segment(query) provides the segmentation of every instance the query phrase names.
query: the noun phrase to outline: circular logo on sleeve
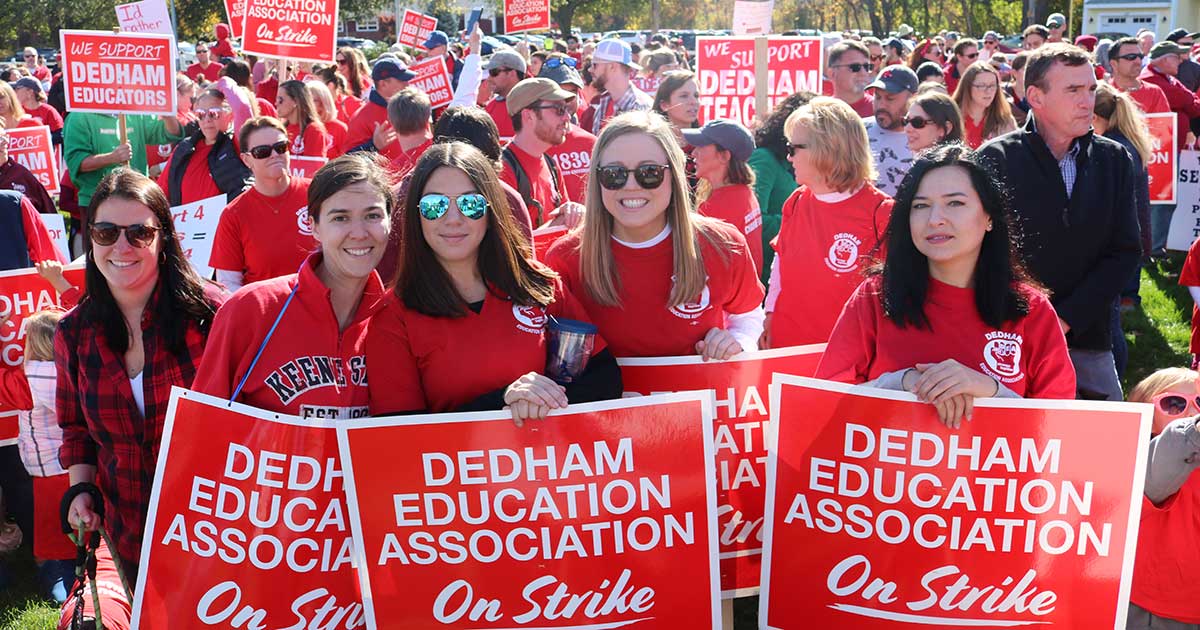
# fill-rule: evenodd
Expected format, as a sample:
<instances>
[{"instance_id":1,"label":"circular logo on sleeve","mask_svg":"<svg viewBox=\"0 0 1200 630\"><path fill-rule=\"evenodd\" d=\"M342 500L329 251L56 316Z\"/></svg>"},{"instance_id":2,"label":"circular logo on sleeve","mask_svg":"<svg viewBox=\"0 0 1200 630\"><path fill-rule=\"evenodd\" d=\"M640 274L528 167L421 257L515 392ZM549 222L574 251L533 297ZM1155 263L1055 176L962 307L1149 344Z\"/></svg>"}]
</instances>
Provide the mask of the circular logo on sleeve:
<instances>
[{"instance_id":1,"label":"circular logo on sleeve","mask_svg":"<svg viewBox=\"0 0 1200 630\"><path fill-rule=\"evenodd\" d=\"M296 211L297 221L297 226L299 231L302 235L311 236L313 233L313 227L311 218L306 205Z\"/></svg>"},{"instance_id":2,"label":"circular logo on sleeve","mask_svg":"<svg viewBox=\"0 0 1200 630\"><path fill-rule=\"evenodd\" d=\"M1022 339L1020 335L998 331L992 331L985 336L988 340L983 349L983 362L980 367L985 372L1006 383L1014 382L1022 379L1023 375L1021 371L1022 345Z\"/></svg>"},{"instance_id":3,"label":"circular logo on sleeve","mask_svg":"<svg viewBox=\"0 0 1200 630\"><path fill-rule=\"evenodd\" d=\"M834 236L833 242L829 248L825 261L826 265L835 272L842 273L853 271L858 265L861 244L861 240L852 234L846 233L840 233Z\"/></svg>"}]
</instances>

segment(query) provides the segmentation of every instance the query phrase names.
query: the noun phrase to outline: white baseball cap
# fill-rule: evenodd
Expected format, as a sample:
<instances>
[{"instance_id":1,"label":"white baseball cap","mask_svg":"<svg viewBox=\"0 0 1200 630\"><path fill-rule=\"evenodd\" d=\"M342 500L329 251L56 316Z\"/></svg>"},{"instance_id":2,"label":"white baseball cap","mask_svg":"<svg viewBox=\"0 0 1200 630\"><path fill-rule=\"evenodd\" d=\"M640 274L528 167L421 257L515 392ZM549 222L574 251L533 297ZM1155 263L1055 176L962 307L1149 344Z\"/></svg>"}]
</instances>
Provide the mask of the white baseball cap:
<instances>
[{"instance_id":1,"label":"white baseball cap","mask_svg":"<svg viewBox=\"0 0 1200 630\"><path fill-rule=\"evenodd\" d=\"M596 47L592 55L592 61L611 62L615 62L640 71L641 66L633 62L632 55L632 48L625 42L618 39L604 39Z\"/></svg>"}]
</instances>

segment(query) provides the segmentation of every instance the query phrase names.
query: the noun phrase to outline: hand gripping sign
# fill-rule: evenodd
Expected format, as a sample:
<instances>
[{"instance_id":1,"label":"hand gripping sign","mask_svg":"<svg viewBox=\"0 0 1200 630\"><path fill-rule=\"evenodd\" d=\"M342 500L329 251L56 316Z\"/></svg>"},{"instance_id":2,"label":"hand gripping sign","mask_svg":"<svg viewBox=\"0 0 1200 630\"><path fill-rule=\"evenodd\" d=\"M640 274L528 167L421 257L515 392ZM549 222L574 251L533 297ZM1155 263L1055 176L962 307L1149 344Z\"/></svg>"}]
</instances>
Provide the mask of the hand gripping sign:
<instances>
[{"instance_id":1,"label":"hand gripping sign","mask_svg":"<svg viewBox=\"0 0 1200 630\"><path fill-rule=\"evenodd\" d=\"M505 32L509 34L526 31L548 30L551 26L550 5L550 0L503 0Z\"/></svg>"},{"instance_id":2,"label":"hand gripping sign","mask_svg":"<svg viewBox=\"0 0 1200 630\"><path fill-rule=\"evenodd\" d=\"M169 405L153 485L134 604L133 628L144 630L216 627L235 628L358 628L364 624L352 560L352 544L346 520L342 474L332 421L283 416L174 387Z\"/></svg>"},{"instance_id":3,"label":"hand gripping sign","mask_svg":"<svg viewBox=\"0 0 1200 630\"><path fill-rule=\"evenodd\" d=\"M423 44L437 27L437 18L420 13L411 9L405 9L400 32L397 39L398 43L421 50L425 50Z\"/></svg>"},{"instance_id":4,"label":"hand gripping sign","mask_svg":"<svg viewBox=\"0 0 1200 630\"><path fill-rule=\"evenodd\" d=\"M7 130L9 155L16 161L30 170L46 190L52 195L60 193L60 182L58 163L52 143L49 126L42 125L33 127L24 127Z\"/></svg>"},{"instance_id":5,"label":"hand gripping sign","mask_svg":"<svg viewBox=\"0 0 1200 630\"><path fill-rule=\"evenodd\" d=\"M242 53L315 62L334 62L337 34L338 0L245 0Z\"/></svg>"},{"instance_id":6,"label":"hand gripping sign","mask_svg":"<svg viewBox=\"0 0 1200 630\"><path fill-rule=\"evenodd\" d=\"M704 361L697 356L618 359L626 396L707 389L714 397L715 423L715 462L718 486L717 521L723 598L757 595L760 577L766 481L766 451L765 434L769 419L769 387L774 372L805 376L814 374L825 344L741 353L727 361Z\"/></svg>"},{"instance_id":7,"label":"hand gripping sign","mask_svg":"<svg viewBox=\"0 0 1200 630\"><path fill-rule=\"evenodd\" d=\"M661 628L699 630L720 628L717 565L711 399L697 392L575 405L518 429L507 412L482 412L341 421L337 425L368 628L537 629Z\"/></svg>"},{"instance_id":8,"label":"hand gripping sign","mask_svg":"<svg viewBox=\"0 0 1200 630\"><path fill-rule=\"evenodd\" d=\"M697 80L701 97L701 120L720 118L731 119L750 127L754 120L756 86L754 37L697 37ZM768 68L766 82L769 106L773 108L777 102L798 91L805 90L820 93L821 83L821 38L771 36L768 40Z\"/></svg>"},{"instance_id":9,"label":"hand gripping sign","mask_svg":"<svg viewBox=\"0 0 1200 630\"><path fill-rule=\"evenodd\" d=\"M175 64L175 44L173 36L148 33L118 33L99 31L61 30L60 35L64 88L67 109L72 112L93 112L98 113L176 115Z\"/></svg>"},{"instance_id":10,"label":"hand gripping sign","mask_svg":"<svg viewBox=\"0 0 1200 630\"><path fill-rule=\"evenodd\" d=\"M948 627L1039 627L1073 629L1123 628L1127 614L1152 408L1139 404L1010 399L977 399L972 421L953 431L937 421L934 407L902 393L780 375L773 381L768 470L767 532L759 623L772 629L853 628L857 630Z\"/></svg>"}]
</instances>

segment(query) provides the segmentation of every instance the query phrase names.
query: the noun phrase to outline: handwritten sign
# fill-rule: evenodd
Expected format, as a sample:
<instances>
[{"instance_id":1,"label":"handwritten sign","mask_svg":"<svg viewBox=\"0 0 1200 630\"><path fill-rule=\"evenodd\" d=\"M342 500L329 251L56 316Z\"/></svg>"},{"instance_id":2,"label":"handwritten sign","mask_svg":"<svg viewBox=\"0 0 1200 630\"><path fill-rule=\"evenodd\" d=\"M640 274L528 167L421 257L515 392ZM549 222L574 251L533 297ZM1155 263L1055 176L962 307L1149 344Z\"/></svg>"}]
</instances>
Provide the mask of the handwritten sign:
<instances>
[{"instance_id":1,"label":"handwritten sign","mask_svg":"<svg viewBox=\"0 0 1200 630\"><path fill-rule=\"evenodd\" d=\"M171 208L176 234L184 253L202 278L211 278L214 269L209 265L215 235L220 217L227 203L227 198L224 194Z\"/></svg>"},{"instance_id":2,"label":"handwritten sign","mask_svg":"<svg viewBox=\"0 0 1200 630\"><path fill-rule=\"evenodd\" d=\"M734 36L751 35L762 35L769 34L772 29L772 16L774 8L774 0L735 0L734 7L732 28Z\"/></svg>"},{"instance_id":3,"label":"handwritten sign","mask_svg":"<svg viewBox=\"0 0 1200 630\"><path fill-rule=\"evenodd\" d=\"M115 6L118 21L123 32L138 33L154 33L174 36L174 32L165 0L142 0L140 1Z\"/></svg>"},{"instance_id":4,"label":"handwritten sign","mask_svg":"<svg viewBox=\"0 0 1200 630\"><path fill-rule=\"evenodd\" d=\"M118 33L99 31L61 30L60 34L64 87L67 109L71 111L118 114L136 113L175 116L176 110L175 67L175 44L173 36L149 33Z\"/></svg>"}]
</instances>

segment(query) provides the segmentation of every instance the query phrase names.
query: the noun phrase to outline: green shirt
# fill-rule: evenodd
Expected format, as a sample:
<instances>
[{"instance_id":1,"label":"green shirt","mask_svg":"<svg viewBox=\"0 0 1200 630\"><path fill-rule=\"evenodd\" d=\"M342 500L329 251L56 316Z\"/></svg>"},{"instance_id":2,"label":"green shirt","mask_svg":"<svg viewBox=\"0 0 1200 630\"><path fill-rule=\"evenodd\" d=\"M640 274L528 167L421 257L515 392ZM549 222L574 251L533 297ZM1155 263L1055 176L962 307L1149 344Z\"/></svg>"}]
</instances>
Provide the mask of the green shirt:
<instances>
[{"instance_id":1,"label":"green shirt","mask_svg":"<svg viewBox=\"0 0 1200 630\"><path fill-rule=\"evenodd\" d=\"M765 284L769 278L774 251L770 244L780 230L782 205L798 186L788 164L779 160L767 148L756 148L747 162L755 174L754 192L763 216L762 236L764 240L762 278Z\"/></svg>"},{"instance_id":2,"label":"green shirt","mask_svg":"<svg viewBox=\"0 0 1200 630\"><path fill-rule=\"evenodd\" d=\"M79 204L83 208L89 205L95 188L106 174L116 168L118 164L83 173L80 168L83 161L90 156L109 153L119 145L117 115L76 112L66 116L63 132L64 160L69 171L72 182L78 190ZM126 115L128 140L131 147L131 168L144 174L148 172L146 145L173 144L181 140L182 136L170 135L159 117L147 115Z\"/></svg>"}]
</instances>

